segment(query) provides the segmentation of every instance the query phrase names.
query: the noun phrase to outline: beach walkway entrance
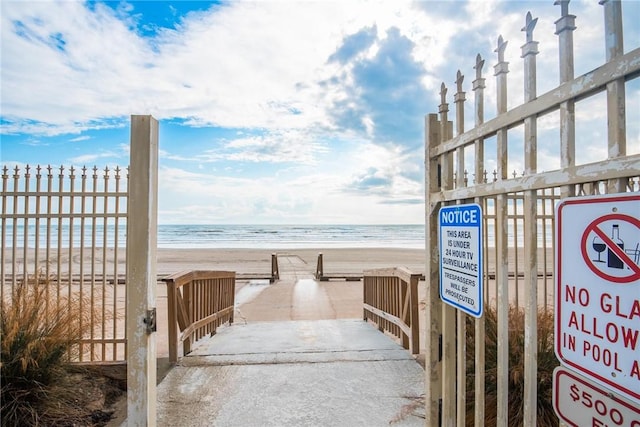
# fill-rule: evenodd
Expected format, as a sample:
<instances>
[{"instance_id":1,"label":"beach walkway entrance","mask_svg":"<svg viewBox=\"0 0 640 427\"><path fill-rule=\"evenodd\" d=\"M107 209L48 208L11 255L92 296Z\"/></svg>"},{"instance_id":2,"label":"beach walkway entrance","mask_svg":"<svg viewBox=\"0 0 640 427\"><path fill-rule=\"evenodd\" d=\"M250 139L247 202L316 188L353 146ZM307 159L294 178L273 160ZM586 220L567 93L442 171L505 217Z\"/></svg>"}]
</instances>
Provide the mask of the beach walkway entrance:
<instances>
[{"instance_id":1,"label":"beach walkway entrance","mask_svg":"<svg viewBox=\"0 0 640 427\"><path fill-rule=\"evenodd\" d=\"M254 306L248 318L236 317L236 323L220 329L216 335L195 345L193 351L178 362L159 385L157 391L157 421L160 426L330 426L424 426L424 371L408 351L373 326L360 319L336 319L334 310L320 284L313 279L313 267L293 256L280 256L280 280L256 293L251 301ZM283 314L294 319L265 321L253 320L265 309L264 302L285 307ZM348 286L344 282L335 284Z\"/></svg>"}]
</instances>

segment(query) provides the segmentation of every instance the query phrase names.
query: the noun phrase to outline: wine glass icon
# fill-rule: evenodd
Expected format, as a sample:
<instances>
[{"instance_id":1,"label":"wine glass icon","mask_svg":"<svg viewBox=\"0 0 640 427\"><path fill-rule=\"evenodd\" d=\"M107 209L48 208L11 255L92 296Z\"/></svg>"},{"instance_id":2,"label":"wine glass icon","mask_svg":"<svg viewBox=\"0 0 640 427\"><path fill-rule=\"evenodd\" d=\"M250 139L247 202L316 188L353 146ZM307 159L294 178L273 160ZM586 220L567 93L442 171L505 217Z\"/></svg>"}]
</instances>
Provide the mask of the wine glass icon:
<instances>
[{"instance_id":1,"label":"wine glass icon","mask_svg":"<svg viewBox=\"0 0 640 427\"><path fill-rule=\"evenodd\" d=\"M598 253L598 259L592 261L596 262L606 262L600 259L600 257L602 252L606 251L606 246L604 242L600 237L596 235L593 239L592 246L594 250Z\"/></svg>"}]
</instances>

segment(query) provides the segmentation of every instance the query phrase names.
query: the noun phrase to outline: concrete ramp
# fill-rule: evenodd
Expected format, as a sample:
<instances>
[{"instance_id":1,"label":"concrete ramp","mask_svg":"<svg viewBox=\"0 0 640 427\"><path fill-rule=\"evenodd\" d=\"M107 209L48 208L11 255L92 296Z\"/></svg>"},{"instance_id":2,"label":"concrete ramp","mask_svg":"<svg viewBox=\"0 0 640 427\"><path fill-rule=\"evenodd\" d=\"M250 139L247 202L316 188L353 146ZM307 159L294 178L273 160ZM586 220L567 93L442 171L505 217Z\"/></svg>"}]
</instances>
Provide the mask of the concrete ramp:
<instances>
[{"instance_id":1,"label":"concrete ramp","mask_svg":"<svg viewBox=\"0 0 640 427\"><path fill-rule=\"evenodd\" d=\"M424 392L424 371L409 353L371 325L359 320L321 320L309 321L262 322L244 324L236 324L220 330L216 336L197 344L196 349L173 368L158 387L158 426L390 426L424 426L424 404L421 399Z\"/></svg>"}]
</instances>

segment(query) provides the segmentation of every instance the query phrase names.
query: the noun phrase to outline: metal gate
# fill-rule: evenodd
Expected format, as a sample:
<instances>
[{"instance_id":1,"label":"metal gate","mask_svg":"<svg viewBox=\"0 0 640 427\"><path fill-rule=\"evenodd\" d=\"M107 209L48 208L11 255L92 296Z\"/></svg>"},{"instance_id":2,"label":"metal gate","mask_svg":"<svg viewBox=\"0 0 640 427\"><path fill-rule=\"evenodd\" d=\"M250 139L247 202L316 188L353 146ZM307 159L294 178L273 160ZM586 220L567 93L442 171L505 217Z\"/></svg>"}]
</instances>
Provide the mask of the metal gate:
<instances>
[{"instance_id":1,"label":"metal gate","mask_svg":"<svg viewBox=\"0 0 640 427\"><path fill-rule=\"evenodd\" d=\"M525 42L521 49L524 77L524 103L512 109L507 108L507 77L510 65L505 60L506 41L500 36L497 42L497 62L494 66L496 117L484 122L485 95L484 60L479 54L475 62L475 79L472 83L475 119L474 128L465 132L465 93L462 88L464 76L458 71L454 96L456 135L448 115L447 87L442 83L439 114L428 114L425 120L426 248L438 248L438 210L446 204L479 203L483 212L483 258L484 304L491 312L475 320L439 299L439 252L429 249L426 269L427 303L426 322L426 385L427 425L485 425L492 411L496 425L539 425L538 407L551 396L538 396L538 384L548 379L539 368L539 349L547 342L553 345L553 339L539 322L553 309L554 206L563 197L640 191L640 154L627 154L626 104L630 96L624 88L640 76L640 47L624 51L622 35L622 4L618 1L601 1L605 25L606 63L589 73L574 78L573 35L576 17L569 13L569 0L556 1L560 8L560 17L555 23L559 44L559 86L540 96L536 91L536 58L539 44L532 37L537 21L529 12L524 21ZM607 159L593 163L576 165L576 111L581 111L583 101L602 94L601 108L607 113ZM549 165L539 165L537 146L542 122L557 116L559 170L543 171ZM512 171L508 162L510 152L517 144L524 155L524 171ZM519 346L523 366L510 366L510 350ZM512 393L522 393L522 407L516 408L509 402ZM522 388L514 390L508 385L516 377L521 377ZM493 172L485 169L490 157L498 165ZM521 334L513 330L519 321L522 328ZM493 154L484 148L495 147Z\"/></svg>"}]
</instances>

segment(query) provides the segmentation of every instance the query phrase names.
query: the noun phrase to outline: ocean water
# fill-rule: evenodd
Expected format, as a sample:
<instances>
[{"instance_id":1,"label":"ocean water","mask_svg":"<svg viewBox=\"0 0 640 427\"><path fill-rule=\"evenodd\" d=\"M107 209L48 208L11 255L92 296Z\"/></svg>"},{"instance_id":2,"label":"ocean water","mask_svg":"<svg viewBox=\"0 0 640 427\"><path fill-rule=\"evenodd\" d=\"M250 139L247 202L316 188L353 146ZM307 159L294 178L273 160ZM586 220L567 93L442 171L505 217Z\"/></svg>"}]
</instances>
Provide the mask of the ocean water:
<instances>
[{"instance_id":1,"label":"ocean water","mask_svg":"<svg viewBox=\"0 0 640 427\"><path fill-rule=\"evenodd\" d=\"M182 248L197 247L232 248L298 248L381 247L406 248L424 248L424 225L161 225L158 229L158 247Z\"/></svg>"},{"instance_id":2,"label":"ocean water","mask_svg":"<svg viewBox=\"0 0 640 427\"><path fill-rule=\"evenodd\" d=\"M213 225L191 224L172 225L162 224L158 226L157 243L158 248L249 248L272 249L321 248L394 248L423 249L425 244L425 224L401 225ZM76 219L70 227L68 219L62 221L59 226L56 219L52 219L48 234L46 220L40 220L38 227L32 219L27 225L28 232L26 238L24 232L24 222L18 221L14 226L9 219L1 229L5 247L34 247L37 239L41 248L45 248L49 242L50 247L56 247L59 240L62 248L72 246L122 247L126 246L126 224L122 220L116 225L114 219L105 220L98 218L94 229L90 218L83 225ZM511 220L508 225L509 233L508 246L524 246L524 231L522 222L515 225ZM552 248L553 230L549 221L544 225L538 224L538 247ZM485 237L489 247L495 246L495 224L488 222Z\"/></svg>"},{"instance_id":3,"label":"ocean water","mask_svg":"<svg viewBox=\"0 0 640 427\"><path fill-rule=\"evenodd\" d=\"M310 248L342 248L373 247L424 249L425 228L423 224L415 225L208 225L194 224L170 225L162 224L158 226L157 243L158 248L248 248L281 249ZM105 224L103 220L97 220L95 230L89 220L82 226L77 220L71 227L66 221L60 225L53 221L47 234L46 222L42 219L38 227L32 220L27 226L28 233L25 239L24 224L17 223L15 227L9 223L4 228L4 237L5 247L22 247L26 244L33 248L37 239L41 248L46 247L48 240L50 247L56 247L59 240L62 247L78 246L105 246L112 247L116 244L121 247L126 245L126 226L123 222L117 225L112 221Z\"/></svg>"}]
</instances>

